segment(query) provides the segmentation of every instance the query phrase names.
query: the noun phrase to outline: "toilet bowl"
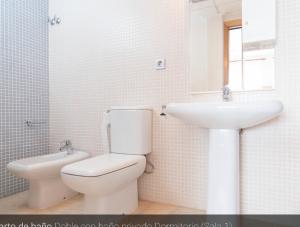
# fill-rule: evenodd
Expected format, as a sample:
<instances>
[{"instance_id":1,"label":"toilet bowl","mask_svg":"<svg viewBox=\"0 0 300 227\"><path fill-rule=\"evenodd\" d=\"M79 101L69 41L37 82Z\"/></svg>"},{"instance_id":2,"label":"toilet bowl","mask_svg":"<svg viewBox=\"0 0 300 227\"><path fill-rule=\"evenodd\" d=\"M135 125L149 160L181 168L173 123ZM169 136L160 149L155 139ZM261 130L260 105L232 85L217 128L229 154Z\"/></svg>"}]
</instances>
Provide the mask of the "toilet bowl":
<instances>
[{"instance_id":1,"label":"toilet bowl","mask_svg":"<svg viewBox=\"0 0 300 227\"><path fill-rule=\"evenodd\" d=\"M32 208L44 209L55 205L66 199L67 199L77 194L77 192L71 189L64 184L61 179L60 172L61 168L65 165L88 158L89 154L85 152L79 151L75 151L71 154L67 154L67 152L60 152L47 155L39 156L23 159L17 160L9 163L7 167L9 171L18 177L28 179L29 181L29 191L28 206Z\"/></svg>"},{"instance_id":2,"label":"toilet bowl","mask_svg":"<svg viewBox=\"0 0 300 227\"><path fill-rule=\"evenodd\" d=\"M103 132L110 132L110 136L106 133L103 135L108 141L110 149L108 153L91 158L63 167L61 171L61 176L64 183L74 190L84 194L84 207L85 213L94 214L129 214L135 211L138 206L138 191L137 180L143 174L146 164L146 160L145 155L151 152L152 148L152 109L137 107L115 107L110 110L108 116L109 119L104 127L111 130L103 130Z\"/></svg>"},{"instance_id":3,"label":"toilet bowl","mask_svg":"<svg viewBox=\"0 0 300 227\"><path fill-rule=\"evenodd\" d=\"M70 187L74 190L85 194L85 198L84 205L85 211L93 213L93 211L103 211L103 213L118 213L120 214L125 212L130 213L136 209L138 200L137 195L137 178L142 175L145 168L146 160L144 156L115 154L110 153L98 156L64 167L61 172L62 180Z\"/></svg>"}]
</instances>

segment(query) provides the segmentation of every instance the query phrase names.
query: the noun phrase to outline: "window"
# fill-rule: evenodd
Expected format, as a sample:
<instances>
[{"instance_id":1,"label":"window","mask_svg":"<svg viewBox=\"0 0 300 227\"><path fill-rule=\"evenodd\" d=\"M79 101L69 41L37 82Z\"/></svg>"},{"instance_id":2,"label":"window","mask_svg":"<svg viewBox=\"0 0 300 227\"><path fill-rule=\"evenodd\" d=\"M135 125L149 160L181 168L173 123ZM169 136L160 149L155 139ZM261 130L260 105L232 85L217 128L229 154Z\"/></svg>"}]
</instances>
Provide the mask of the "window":
<instances>
[{"instance_id":1,"label":"window","mask_svg":"<svg viewBox=\"0 0 300 227\"><path fill-rule=\"evenodd\" d=\"M247 51L243 51L242 32L242 28L240 19L235 21L225 22L224 27L224 85L229 85L232 90L249 90L266 89L270 89L274 88L274 48L270 49L262 49Z\"/></svg>"}]
</instances>

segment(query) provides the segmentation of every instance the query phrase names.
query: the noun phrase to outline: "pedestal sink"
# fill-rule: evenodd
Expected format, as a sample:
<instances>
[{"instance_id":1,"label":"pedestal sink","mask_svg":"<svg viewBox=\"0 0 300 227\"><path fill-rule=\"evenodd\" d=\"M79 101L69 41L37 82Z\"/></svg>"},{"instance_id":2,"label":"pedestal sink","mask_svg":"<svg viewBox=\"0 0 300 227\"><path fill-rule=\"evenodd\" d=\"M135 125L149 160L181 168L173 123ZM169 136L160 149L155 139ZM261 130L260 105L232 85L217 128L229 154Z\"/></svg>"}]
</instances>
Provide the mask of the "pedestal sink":
<instances>
[{"instance_id":1,"label":"pedestal sink","mask_svg":"<svg viewBox=\"0 0 300 227\"><path fill-rule=\"evenodd\" d=\"M240 130L261 124L274 118L282 112L283 106L280 101L272 100L274 101L263 101L242 103L236 102L202 103L171 103L166 106L166 113L177 118L182 120L186 123L209 129L209 158L208 195L207 214L239 214L240 210L239 187L239 134Z\"/></svg>"}]
</instances>

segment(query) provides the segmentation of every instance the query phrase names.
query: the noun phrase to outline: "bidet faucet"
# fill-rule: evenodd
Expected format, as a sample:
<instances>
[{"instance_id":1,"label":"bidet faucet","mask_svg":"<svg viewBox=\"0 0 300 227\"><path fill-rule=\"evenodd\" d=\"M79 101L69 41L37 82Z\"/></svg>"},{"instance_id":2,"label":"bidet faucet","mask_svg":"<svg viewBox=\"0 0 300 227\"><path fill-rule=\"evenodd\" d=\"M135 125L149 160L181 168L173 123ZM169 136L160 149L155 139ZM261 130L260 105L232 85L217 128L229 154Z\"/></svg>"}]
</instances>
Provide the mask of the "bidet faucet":
<instances>
[{"instance_id":1,"label":"bidet faucet","mask_svg":"<svg viewBox=\"0 0 300 227\"><path fill-rule=\"evenodd\" d=\"M223 89L223 101L227 102L231 100L231 91L229 87L230 86L224 86Z\"/></svg>"},{"instance_id":2,"label":"bidet faucet","mask_svg":"<svg viewBox=\"0 0 300 227\"><path fill-rule=\"evenodd\" d=\"M61 151L66 151L68 155L72 154L74 153L74 149L72 145L72 142L70 140L66 140L62 142L62 146L58 149Z\"/></svg>"}]
</instances>

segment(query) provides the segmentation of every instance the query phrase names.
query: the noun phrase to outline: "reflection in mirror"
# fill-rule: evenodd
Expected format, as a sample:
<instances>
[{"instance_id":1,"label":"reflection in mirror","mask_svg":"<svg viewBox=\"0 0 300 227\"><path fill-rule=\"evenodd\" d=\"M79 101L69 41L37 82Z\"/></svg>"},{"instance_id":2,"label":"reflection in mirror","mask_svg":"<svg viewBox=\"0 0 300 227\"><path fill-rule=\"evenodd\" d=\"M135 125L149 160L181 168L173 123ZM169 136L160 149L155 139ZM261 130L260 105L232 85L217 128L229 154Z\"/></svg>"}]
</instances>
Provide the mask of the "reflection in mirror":
<instances>
[{"instance_id":1,"label":"reflection in mirror","mask_svg":"<svg viewBox=\"0 0 300 227\"><path fill-rule=\"evenodd\" d=\"M250 20L251 10L245 9L245 3L243 13L247 10L247 20L246 24L242 12L242 0L191 0L190 3L190 13L189 66L191 81L191 92L194 93L200 92L219 91L227 84L231 90L239 91L248 90L274 89L274 44L273 39L271 42L257 38L254 43L245 43L245 31L247 28L247 34L251 32L251 38L257 36L263 36L260 34L256 34L254 29L249 25L252 25ZM270 0L260 0L264 2ZM251 4L256 1L252 0Z\"/></svg>"}]
</instances>

